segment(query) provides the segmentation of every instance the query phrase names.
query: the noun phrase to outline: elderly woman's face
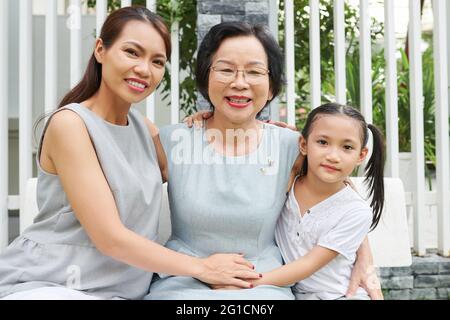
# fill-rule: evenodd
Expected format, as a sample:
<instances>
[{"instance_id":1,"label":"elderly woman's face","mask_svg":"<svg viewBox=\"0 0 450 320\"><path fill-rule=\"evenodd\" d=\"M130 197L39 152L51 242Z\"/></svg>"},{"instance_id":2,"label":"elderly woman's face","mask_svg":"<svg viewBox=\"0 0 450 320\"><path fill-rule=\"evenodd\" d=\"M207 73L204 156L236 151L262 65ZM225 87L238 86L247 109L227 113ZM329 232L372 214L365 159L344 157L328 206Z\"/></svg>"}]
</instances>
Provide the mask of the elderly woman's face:
<instances>
[{"instance_id":1,"label":"elderly woman's face","mask_svg":"<svg viewBox=\"0 0 450 320\"><path fill-rule=\"evenodd\" d=\"M97 43L96 52L97 61L102 64L102 81L111 92L122 100L128 103L136 103L142 100L152 93L160 82L164 74L166 60L164 40L154 27L147 22L135 21L130 21L124 27L120 35L109 49L105 49L100 41Z\"/></svg>"},{"instance_id":2,"label":"elderly woman's face","mask_svg":"<svg viewBox=\"0 0 450 320\"><path fill-rule=\"evenodd\" d=\"M215 109L215 113L219 113L231 122L236 124L243 123L256 118L257 114L273 96L269 85L268 60L267 55L263 46L257 38L253 36L238 36L225 39L221 44L212 58L212 62L209 76L208 91L209 97Z\"/></svg>"}]
</instances>

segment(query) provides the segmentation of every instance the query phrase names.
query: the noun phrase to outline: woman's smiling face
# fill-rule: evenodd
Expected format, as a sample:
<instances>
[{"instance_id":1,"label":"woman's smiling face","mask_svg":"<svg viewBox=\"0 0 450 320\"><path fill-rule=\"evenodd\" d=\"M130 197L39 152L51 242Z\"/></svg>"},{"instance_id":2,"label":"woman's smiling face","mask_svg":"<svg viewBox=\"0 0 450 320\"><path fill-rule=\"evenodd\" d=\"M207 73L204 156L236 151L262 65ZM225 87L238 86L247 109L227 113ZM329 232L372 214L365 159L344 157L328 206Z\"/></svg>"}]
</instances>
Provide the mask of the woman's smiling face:
<instances>
[{"instance_id":1,"label":"woman's smiling face","mask_svg":"<svg viewBox=\"0 0 450 320\"><path fill-rule=\"evenodd\" d=\"M154 91L161 81L165 71L166 56L164 40L154 27L150 23L139 21L130 21L124 27L120 35L108 49L105 48L101 40L98 40L95 53L98 62L102 64L102 82L108 89L113 94L126 103L136 103L143 100Z\"/></svg>"},{"instance_id":2,"label":"woman's smiling face","mask_svg":"<svg viewBox=\"0 0 450 320\"><path fill-rule=\"evenodd\" d=\"M268 60L267 55L263 46L257 38L253 36L237 36L235 37L225 38L213 56L209 77L208 88L209 99L214 107L215 114L218 113L229 121L236 124L247 122L256 118L257 115L272 97L269 81L268 66ZM237 75L228 78L221 73L221 70L229 73L237 70Z\"/></svg>"}]
</instances>

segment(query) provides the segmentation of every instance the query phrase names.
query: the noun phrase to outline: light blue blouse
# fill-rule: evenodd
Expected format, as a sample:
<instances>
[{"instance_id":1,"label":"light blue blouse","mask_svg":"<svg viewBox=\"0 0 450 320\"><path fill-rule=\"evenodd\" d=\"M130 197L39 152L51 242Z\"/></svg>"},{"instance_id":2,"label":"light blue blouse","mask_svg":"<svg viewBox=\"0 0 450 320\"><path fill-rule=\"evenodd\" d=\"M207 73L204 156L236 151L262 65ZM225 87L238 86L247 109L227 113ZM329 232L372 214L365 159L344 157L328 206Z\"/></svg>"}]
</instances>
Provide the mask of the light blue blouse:
<instances>
[{"instance_id":1,"label":"light blue blouse","mask_svg":"<svg viewBox=\"0 0 450 320\"><path fill-rule=\"evenodd\" d=\"M298 154L298 144L299 134L291 130L270 125L264 124L263 136L257 150L245 156L231 157L220 154L207 143L204 129L187 128L183 123L165 127L160 130L161 140L167 155L169 166L169 182L168 187L172 226L172 234L166 245L169 248L192 256L205 257L215 253L244 253L246 258L254 264L258 272L266 272L282 265L282 258L274 240L274 232L277 220L286 199L287 185L291 168ZM152 284L147 299L293 299L291 289L272 286L259 286L253 289L237 290L211 290L207 285L193 278L160 274Z\"/></svg>"}]
</instances>

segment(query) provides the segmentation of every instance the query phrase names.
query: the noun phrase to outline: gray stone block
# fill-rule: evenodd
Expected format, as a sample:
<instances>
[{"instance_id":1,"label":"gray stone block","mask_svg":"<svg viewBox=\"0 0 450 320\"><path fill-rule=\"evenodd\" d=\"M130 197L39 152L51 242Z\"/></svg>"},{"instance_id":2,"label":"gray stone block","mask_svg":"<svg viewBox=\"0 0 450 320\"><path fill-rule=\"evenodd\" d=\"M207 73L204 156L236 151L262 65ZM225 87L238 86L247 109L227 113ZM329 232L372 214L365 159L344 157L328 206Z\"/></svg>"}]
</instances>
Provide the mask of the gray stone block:
<instances>
[{"instance_id":1,"label":"gray stone block","mask_svg":"<svg viewBox=\"0 0 450 320\"><path fill-rule=\"evenodd\" d=\"M245 15L245 9L246 3L243 1L235 2L229 1L225 2L211 1L203 1L198 4L200 13L209 14L224 14Z\"/></svg>"},{"instance_id":2,"label":"gray stone block","mask_svg":"<svg viewBox=\"0 0 450 320\"><path fill-rule=\"evenodd\" d=\"M450 288L450 275L439 275L438 277L439 285L436 287L445 288Z\"/></svg>"},{"instance_id":3,"label":"gray stone block","mask_svg":"<svg viewBox=\"0 0 450 320\"><path fill-rule=\"evenodd\" d=\"M433 300L437 298L437 290L434 288L422 288L420 289L415 289L411 290L411 299L414 300Z\"/></svg>"},{"instance_id":4,"label":"gray stone block","mask_svg":"<svg viewBox=\"0 0 450 320\"><path fill-rule=\"evenodd\" d=\"M408 289L413 288L414 280L413 276L404 276L400 277L381 278L381 287L384 289Z\"/></svg>"},{"instance_id":5,"label":"gray stone block","mask_svg":"<svg viewBox=\"0 0 450 320\"><path fill-rule=\"evenodd\" d=\"M200 28L204 29L208 29L213 26L220 23L221 21L221 16L219 15L202 14L198 14L197 19L197 25L199 26L199 30Z\"/></svg>"},{"instance_id":6,"label":"gray stone block","mask_svg":"<svg viewBox=\"0 0 450 320\"><path fill-rule=\"evenodd\" d=\"M437 299L448 300L450 300L450 288L438 288L437 291Z\"/></svg>"},{"instance_id":7,"label":"gray stone block","mask_svg":"<svg viewBox=\"0 0 450 320\"><path fill-rule=\"evenodd\" d=\"M222 15L222 22L233 22L238 21L240 22L245 21L245 16L243 15Z\"/></svg>"},{"instance_id":8,"label":"gray stone block","mask_svg":"<svg viewBox=\"0 0 450 320\"><path fill-rule=\"evenodd\" d=\"M438 275L419 275L421 276L416 276L414 280L414 287L417 288L434 288L439 287L439 283L440 283Z\"/></svg>"},{"instance_id":9,"label":"gray stone block","mask_svg":"<svg viewBox=\"0 0 450 320\"><path fill-rule=\"evenodd\" d=\"M439 274L450 275L450 258L449 261L447 261L439 263Z\"/></svg>"},{"instance_id":10,"label":"gray stone block","mask_svg":"<svg viewBox=\"0 0 450 320\"><path fill-rule=\"evenodd\" d=\"M268 15L266 14L263 15L259 14L250 14L245 16L245 21L249 22L251 24L261 24L268 25Z\"/></svg>"},{"instance_id":11,"label":"gray stone block","mask_svg":"<svg viewBox=\"0 0 450 320\"><path fill-rule=\"evenodd\" d=\"M200 94L198 94L197 97L197 110L210 110L210 105L208 101Z\"/></svg>"},{"instance_id":12,"label":"gray stone block","mask_svg":"<svg viewBox=\"0 0 450 320\"><path fill-rule=\"evenodd\" d=\"M209 29L198 29L197 32L198 46L200 46L201 41L205 36L208 33Z\"/></svg>"},{"instance_id":13,"label":"gray stone block","mask_svg":"<svg viewBox=\"0 0 450 320\"><path fill-rule=\"evenodd\" d=\"M268 2L264 1L261 1L257 2L249 2L245 3L245 14L268 14L269 10Z\"/></svg>"},{"instance_id":14,"label":"gray stone block","mask_svg":"<svg viewBox=\"0 0 450 320\"><path fill-rule=\"evenodd\" d=\"M402 290L386 290L384 294L385 301L386 300L410 300L410 289L404 289Z\"/></svg>"},{"instance_id":15,"label":"gray stone block","mask_svg":"<svg viewBox=\"0 0 450 320\"><path fill-rule=\"evenodd\" d=\"M381 267L380 269L379 267L377 274L378 272L379 277L387 277L385 278L392 276L392 274L391 269L393 268L385 267Z\"/></svg>"},{"instance_id":16,"label":"gray stone block","mask_svg":"<svg viewBox=\"0 0 450 320\"><path fill-rule=\"evenodd\" d=\"M429 275L438 274L439 270L439 263L437 262L420 262L422 263L417 263L412 265L412 269L414 274L419 275L425 275L423 274Z\"/></svg>"},{"instance_id":17,"label":"gray stone block","mask_svg":"<svg viewBox=\"0 0 450 320\"><path fill-rule=\"evenodd\" d=\"M391 267L390 270L392 276L407 276L412 275L412 268L410 267Z\"/></svg>"}]
</instances>

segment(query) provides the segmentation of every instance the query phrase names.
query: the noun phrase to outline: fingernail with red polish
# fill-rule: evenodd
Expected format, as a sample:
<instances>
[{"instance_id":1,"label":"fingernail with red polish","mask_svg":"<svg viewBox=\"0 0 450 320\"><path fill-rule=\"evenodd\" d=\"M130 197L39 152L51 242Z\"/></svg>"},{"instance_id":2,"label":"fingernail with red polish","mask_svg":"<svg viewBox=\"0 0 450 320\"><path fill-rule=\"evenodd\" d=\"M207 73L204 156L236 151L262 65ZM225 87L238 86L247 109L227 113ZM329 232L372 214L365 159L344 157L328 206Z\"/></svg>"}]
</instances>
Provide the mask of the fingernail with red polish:
<instances>
[{"instance_id":1,"label":"fingernail with red polish","mask_svg":"<svg viewBox=\"0 0 450 320\"><path fill-rule=\"evenodd\" d=\"M250 283L249 288L253 288L253 284L251 284Z\"/></svg>"},{"instance_id":2,"label":"fingernail with red polish","mask_svg":"<svg viewBox=\"0 0 450 320\"><path fill-rule=\"evenodd\" d=\"M262 278L264 276L261 274L259 274L259 277Z\"/></svg>"}]
</instances>

